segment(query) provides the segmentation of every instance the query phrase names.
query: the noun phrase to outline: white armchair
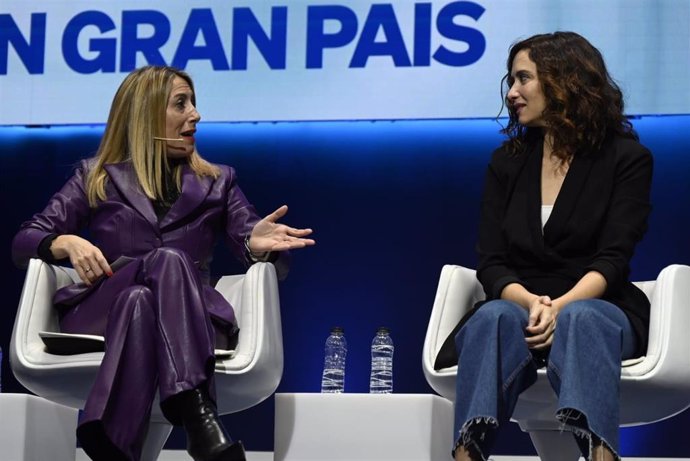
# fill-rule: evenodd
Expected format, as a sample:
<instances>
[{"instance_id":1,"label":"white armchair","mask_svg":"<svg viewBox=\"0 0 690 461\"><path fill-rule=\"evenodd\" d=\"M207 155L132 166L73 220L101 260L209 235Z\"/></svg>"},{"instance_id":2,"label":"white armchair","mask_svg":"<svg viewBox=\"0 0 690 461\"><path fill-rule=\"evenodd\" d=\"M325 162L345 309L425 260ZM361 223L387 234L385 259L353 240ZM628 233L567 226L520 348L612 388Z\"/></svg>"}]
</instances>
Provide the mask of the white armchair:
<instances>
[{"instance_id":1,"label":"white armchair","mask_svg":"<svg viewBox=\"0 0 690 461\"><path fill-rule=\"evenodd\" d=\"M621 426L631 426L651 423L671 417L690 407L690 336L687 331L690 326L690 266L672 265L662 270L656 281L639 282L635 284L642 289L651 301L649 343L646 356L623 362L621 382ZM484 298L484 292L476 277L475 271L460 266L446 265L442 270L423 348L423 368L427 381L434 390L452 402L455 398L456 366L434 371L434 363L440 347L460 319L476 302ZM569 433L562 433L555 418L557 407L556 395L550 386L544 369L539 369L537 382L520 396L512 418L524 431L528 432L541 459L545 461L564 460L576 460L580 455L576 445Z\"/></svg>"},{"instance_id":2,"label":"white armchair","mask_svg":"<svg viewBox=\"0 0 690 461\"><path fill-rule=\"evenodd\" d=\"M235 309L236 317L241 328L237 347L231 357L219 358L216 362L216 386L218 410L221 415L240 411L260 403L275 392L282 376L283 366L283 349L279 298L275 269L271 263L256 263L249 268L246 274L222 277L216 287ZM59 331L57 314L52 304L53 293L59 288L73 282L77 276L74 270L49 264L34 258L28 268L12 336L10 354L11 367L16 377L27 389L48 400L74 408L82 408L94 380L103 356L102 352L67 355L56 355L48 353L39 335L39 331ZM154 405L142 460L155 460L173 428L162 415L158 403Z\"/></svg>"}]
</instances>

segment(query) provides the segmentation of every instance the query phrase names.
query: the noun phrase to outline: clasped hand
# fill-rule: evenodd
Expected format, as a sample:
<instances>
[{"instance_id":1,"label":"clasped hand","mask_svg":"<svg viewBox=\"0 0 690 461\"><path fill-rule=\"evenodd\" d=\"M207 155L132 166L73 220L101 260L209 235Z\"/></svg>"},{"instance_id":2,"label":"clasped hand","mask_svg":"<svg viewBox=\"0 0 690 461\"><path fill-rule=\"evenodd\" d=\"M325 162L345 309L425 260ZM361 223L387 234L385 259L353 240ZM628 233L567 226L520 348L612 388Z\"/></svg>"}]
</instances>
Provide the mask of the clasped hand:
<instances>
[{"instance_id":1,"label":"clasped hand","mask_svg":"<svg viewBox=\"0 0 690 461\"><path fill-rule=\"evenodd\" d=\"M539 296L530 304L528 325L526 328L526 341L529 348L537 350L546 348L551 346L556 325L556 320L560 310L549 296Z\"/></svg>"}]
</instances>

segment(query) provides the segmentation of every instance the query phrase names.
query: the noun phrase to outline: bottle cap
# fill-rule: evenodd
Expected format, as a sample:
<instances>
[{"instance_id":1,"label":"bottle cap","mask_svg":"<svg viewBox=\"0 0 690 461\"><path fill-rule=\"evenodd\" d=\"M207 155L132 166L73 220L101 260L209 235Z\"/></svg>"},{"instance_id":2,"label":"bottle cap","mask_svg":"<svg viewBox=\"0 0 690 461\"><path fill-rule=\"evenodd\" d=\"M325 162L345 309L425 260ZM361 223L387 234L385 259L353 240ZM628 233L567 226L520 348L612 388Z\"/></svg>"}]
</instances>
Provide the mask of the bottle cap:
<instances>
[{"instance_id":1,"label":"bottle cap","mask_svg":"<svg viewBox=\"0 0 690 461\"><path fill-rule=\"evenodd\" d=\"M387 334L390 332L389 328L385 327L379 327L377 330L377 334Z\"/></svg>"},{"instance_id":2,"label":"bottle cap","mask_svg":"<svg viewBox=\"0 0 690 461\"><path fill-rule=\"evenodd\" d=\"M339 326L336 326L331 328L331 333L344 333L344 329L343 328Z\"/></svg>"}]
</instances>

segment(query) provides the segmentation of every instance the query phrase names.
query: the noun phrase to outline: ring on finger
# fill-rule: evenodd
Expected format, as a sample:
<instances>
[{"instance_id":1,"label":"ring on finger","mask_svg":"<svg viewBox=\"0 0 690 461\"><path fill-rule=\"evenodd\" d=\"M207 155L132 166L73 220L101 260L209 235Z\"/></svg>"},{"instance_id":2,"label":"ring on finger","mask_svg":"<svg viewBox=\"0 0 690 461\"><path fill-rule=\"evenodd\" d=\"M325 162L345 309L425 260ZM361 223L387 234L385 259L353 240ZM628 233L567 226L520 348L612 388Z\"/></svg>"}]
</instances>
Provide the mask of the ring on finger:
<instances>
[{"instance_id":1,"label":"ring on finger","mask_svg":"<svg viewBox=\"0 0 690 461\"><path fill-rule=\"evenodd\" d=\"M88 267L84 269L84 272L87 273L91 271L91 268L88 268Z\"/></svg>"}]
</instances>

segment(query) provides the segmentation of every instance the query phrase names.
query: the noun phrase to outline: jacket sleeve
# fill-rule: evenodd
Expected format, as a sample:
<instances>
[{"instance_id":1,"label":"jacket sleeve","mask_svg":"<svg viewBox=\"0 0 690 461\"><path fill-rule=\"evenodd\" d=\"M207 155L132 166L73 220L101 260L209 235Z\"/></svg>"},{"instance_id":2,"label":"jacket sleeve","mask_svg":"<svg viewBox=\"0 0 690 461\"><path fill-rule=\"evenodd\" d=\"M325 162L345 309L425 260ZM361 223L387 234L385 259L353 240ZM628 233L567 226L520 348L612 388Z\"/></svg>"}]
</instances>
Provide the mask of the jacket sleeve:
<instances>
[{"instance_id":1,"label":"jacket sleeve","mask_svg":"<svg viewBox=\"0 0 690 461\"><path fill-rule=\"evenodd\" d=\"M36 214L30 219L22 224L12 243L12 255L14 263L19 267L27 267L29 259L39 257L38 252L42 240L52 234L75 234L85 227L89 217L90 209L85 192L85 162L82 162L73 175L57 193L52 196L44 210Z\"/></svg>"},{"instance_id":2,"label":"jacket sleeve","mask_svg":"<svg viewBox=\"0 0 690 461\"><path fill-rule=\"evenodd\" d=\"M225 232L226 242L234 255L248 267L253 263L246 250L244 243L246 237L250 236L254 227L261 219L253 205L247 199L237 183L237 177L233 167L221 166L222 174L226 176L227 185L226 194L226 211ZM286 277L289 270L289 251L271 253L269 261L273 263L276 269L278 279L282 280Z\"/></svg>"},{"instance_id":3,"label":"jacket sleeve","mask_svg":"<svg viewBox=\"0 0 690 461\"><path fill-rule=\"evenodd\" d=\"M596 255L587 269L597 271L605 277L608 290L613 289L628 280L629 272L629 263L633 255L636 244L640 241L647 229L647 219L651 210L650 195L653 167L653 159L649 150L635 141L626 140L617 145L615 164L614 187L610 198L605 221L598 239Z\"/></svg>"},{"instance_id":4,"label":"jacket sleeve","mask_svg":"<svg viewBox=\"0 0 690 461\"><path fill-rule=\"evenodd\" d=\"M510 174L510 162L507 158L507 154L503 149L499 149L494 152L486 174L483 194L480 209L479 237L477 247L479 258L477 272L477 276L486 294L489 299L499 299L502 291L507 285L514 282L523 284L515 271L510 267L508 256L509 252L508 243L503 233L505 211L514 180Z\"/></svg>"}]
</instances>

